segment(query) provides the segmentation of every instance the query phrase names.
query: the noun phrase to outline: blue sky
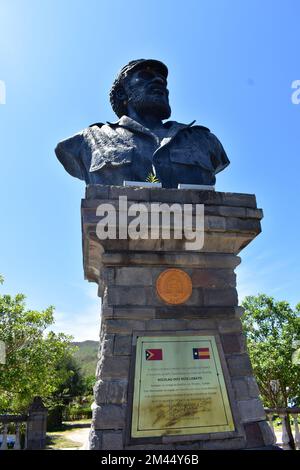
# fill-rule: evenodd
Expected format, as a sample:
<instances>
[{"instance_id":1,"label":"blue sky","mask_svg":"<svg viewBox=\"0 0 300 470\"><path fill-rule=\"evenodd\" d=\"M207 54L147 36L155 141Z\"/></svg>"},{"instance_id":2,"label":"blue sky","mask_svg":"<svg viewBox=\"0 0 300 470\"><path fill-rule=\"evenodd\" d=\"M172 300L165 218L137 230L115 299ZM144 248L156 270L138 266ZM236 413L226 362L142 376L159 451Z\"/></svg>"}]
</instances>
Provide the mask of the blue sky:
<instances>
[{"instance_id":1,"label":"blue sky","mask_svg":"<svg viewBox=\"0 0 300 470\"><path fill-rule=\"evenodd\" d=\"M117 0L113 2L104 0L0 0L0 78L6 85L6 104L0 104L1 210L0 256L0 272L6 279L1 291L10 293L25 292L30 308L42 309L51 304L56 306L56 330L73 334L77 340L98 339L100 307L96 286L83 280L80 215L80 200L84 194L84 183L69 176L56 159L53 150L57 142L94 122L116 119L108 101L108 93L113 79L122 65L135 58L158 58L169 66L169 85L173 119L183 122L196 121L210 128L222 141L232 164L218 176L216 189L220 191L255 193L259 207L264 208L263 233L242 252L242 265L237 269L239 298L261 292L289 301L293 305L300 301L299 282L300 273L299 238L299 140L300 106L291 103L292 82L300 78L299 55L299 29L300 3L296 0L188 0L181 2L170 0Z\"/></svg>"}]
</instances>

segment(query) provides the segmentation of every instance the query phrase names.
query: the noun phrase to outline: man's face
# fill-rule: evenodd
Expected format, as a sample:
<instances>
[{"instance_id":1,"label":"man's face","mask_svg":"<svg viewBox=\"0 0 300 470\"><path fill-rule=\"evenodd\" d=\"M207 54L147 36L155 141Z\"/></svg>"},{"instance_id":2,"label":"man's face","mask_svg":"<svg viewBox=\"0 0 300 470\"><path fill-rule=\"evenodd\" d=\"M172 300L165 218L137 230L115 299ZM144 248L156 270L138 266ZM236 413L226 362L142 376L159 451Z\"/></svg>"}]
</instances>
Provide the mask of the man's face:
<instances>
[{"instance_id":1,"label":"man's face","mask_svg":"<svg viewBox=\"0 0 300 470\"><path fill-rule=\"evenodd\" d=\"M141 115L149 115L154 116L160 119L166 119L170 117L171 111L168 98L169 92L167 88L167 82L164 76L156 69L148 66L132 72L128 77L124 84L125 91L127 96L127 100L136 112Z\"/></svg>"}]
</instances>

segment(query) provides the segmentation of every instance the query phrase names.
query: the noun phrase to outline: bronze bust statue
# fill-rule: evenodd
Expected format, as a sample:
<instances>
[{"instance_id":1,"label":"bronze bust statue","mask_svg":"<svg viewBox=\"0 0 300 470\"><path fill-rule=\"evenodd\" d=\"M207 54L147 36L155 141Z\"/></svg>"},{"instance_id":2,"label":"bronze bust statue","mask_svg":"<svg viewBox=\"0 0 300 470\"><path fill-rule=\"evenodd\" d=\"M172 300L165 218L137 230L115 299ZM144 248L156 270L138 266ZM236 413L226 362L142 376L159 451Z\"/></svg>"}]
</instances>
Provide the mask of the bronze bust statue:
<instances>
[{"instance_id":1,"label":"bronze bust statue","mask_svg":"<svg viewBox=\"0 0 300 470\"><path fill-rule=\"evenodd\" d=\"M229 165L229 161L221 144L215 135L206 127L191 124L184 124L173 121L162 122L171 116L167 83L168 69L161 61L140 59L130 62L122 68L113 84L110 94L110 101L113 109L119 118L115 123L99 123L93 124L71 137L59 143L55 150L57 157L71 175L83 180L88 184L123 185L123 181L145 181L150 173L155 173L164 188L177 188L179 184L215 185L215 175Z\"/></svg>"}]
</instances>

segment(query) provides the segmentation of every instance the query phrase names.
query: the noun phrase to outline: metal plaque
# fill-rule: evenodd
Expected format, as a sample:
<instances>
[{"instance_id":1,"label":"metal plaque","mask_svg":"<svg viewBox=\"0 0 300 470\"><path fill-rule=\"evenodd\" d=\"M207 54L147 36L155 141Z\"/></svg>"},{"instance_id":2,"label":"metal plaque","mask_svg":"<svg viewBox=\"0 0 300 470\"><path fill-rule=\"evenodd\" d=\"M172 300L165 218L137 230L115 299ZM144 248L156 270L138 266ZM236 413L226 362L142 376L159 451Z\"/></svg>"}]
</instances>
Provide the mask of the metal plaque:
<instances>
[{"instance_id":1,"label":"metal plaque","mask_svg":"<svg viewBox=\"0 0 300 470\"><path fill-rule=\"evenodd\" d=\"M159 276L157 280L156 285L157 292L160 298L167 303L175 305L182 304L188 300L192 293L192 282L190 276L184 271L180 269L175 268L171 268L162 272Z\"/></svg>"},{"instance_id":2,"label":"metal plaque","mask_svg":"<svg viewBox=\"0 0 300 470\"><path fill-rule=\"evenodd\" d=\"M133 438L169 435L184 435L234 431L234 424L220 360L214 336L177 336L138 337L137 341L131 435Z\"/></svg>"}]
</instances>

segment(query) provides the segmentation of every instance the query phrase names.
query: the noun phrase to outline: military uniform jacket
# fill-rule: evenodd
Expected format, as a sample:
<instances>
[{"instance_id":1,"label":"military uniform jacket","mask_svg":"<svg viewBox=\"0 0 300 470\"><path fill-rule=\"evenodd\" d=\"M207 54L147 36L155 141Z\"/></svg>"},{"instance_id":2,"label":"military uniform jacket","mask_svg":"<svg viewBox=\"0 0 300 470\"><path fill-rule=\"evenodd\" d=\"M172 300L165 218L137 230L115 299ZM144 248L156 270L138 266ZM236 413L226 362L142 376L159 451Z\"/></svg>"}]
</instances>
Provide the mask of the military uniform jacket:
<instances>
[{"instance_id":1,"label":"military uniform jacket","mask_svg":"<svg viewBox=\"0 0 300 470\"><path fill-rule=\"evenodd\" d=\"M116 123L94 124L71 137L59 143L55 149L56 155L65 168L72 176L85 180L87 184L123 185L124 180L145 182L149 174L155 172L163 187L177 188L178 183L215 185L215 174L224 169L230 163L221 144L215 135L206 127L191 124L187 125L172 121L164 123L166 131L164 138L160 140L155 134L145 127L127 116L123 116Z\"/></svg>"}]
</instances>

